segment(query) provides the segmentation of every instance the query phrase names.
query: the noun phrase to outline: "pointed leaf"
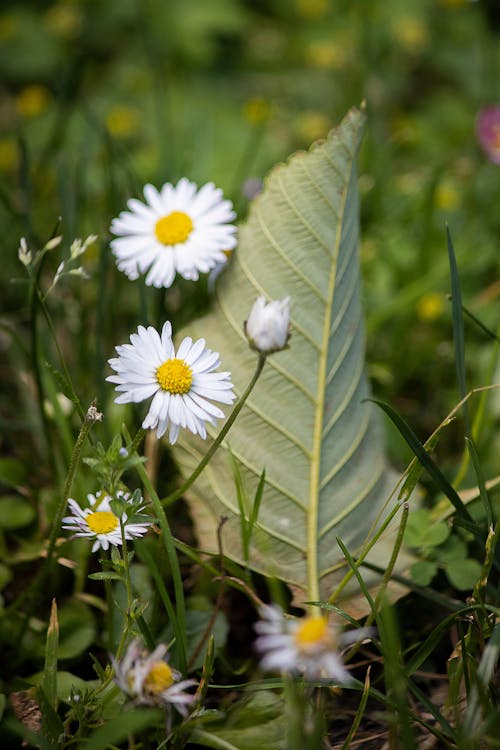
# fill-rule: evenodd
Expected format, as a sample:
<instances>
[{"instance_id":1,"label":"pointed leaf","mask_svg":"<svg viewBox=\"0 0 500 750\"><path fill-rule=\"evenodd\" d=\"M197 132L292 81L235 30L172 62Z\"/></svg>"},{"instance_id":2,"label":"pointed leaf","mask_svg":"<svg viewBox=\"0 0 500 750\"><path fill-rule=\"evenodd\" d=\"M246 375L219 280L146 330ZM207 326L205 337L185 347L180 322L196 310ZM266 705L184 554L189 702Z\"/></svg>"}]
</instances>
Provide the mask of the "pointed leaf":
<instances>
[{"instance_id":1,"label":"pointed leaf","mask_svg":"<svg viewBox=\"0 0 500 750\"><path fill-rule=\"evenodd\" d=\"M288 350L269 356L262 374L221 448L188 493L202 548L217 551L217 527L221 516L229 516L222 532L224 554L243 562L238 500L229 453L229 445L238 466L246 497L254 497L264 468L265 479L259 513L252 534L249 565L258 571L281 578L313 600L326 599L347 568L335 540L339 535L354 555L373 530L396 481L385 465L381 420L371 404L364 400L371 394L364 369L364 337L358 255L359 229L356 159L364 124L364 113L354 108L325 142L273 169L262 193L253 203L247 222L241 227L238 248L231 266L220 280L213 309L205 318L188 325L192 337L206 337L209 347L220 351L223 369L230 369L238 396L243 392L256 366L256 356L248 347L242 324L258 294L274 299L292 298L292 336ZM184 475L189 475L208 448L206 443L184 431L175 452ZM384 565L391 553L385 549L378 558Z\"/></svg>"}]
</instances>

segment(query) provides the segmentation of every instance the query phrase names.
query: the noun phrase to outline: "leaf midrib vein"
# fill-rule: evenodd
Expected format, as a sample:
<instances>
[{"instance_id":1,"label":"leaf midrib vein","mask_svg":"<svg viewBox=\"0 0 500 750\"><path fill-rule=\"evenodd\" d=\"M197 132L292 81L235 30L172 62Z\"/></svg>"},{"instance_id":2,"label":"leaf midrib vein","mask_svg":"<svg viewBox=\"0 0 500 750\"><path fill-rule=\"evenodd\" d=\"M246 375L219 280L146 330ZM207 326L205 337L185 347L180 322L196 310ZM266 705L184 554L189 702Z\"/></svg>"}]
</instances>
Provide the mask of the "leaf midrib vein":
<instances>
[{"instance_id":1,"label":"leaf midrib vein","mask_svg":"<svg viewBox=\"0 0 500 750\"><path fill-rule=\"evenodd\" d=\"M342 237L343 221L345 209L354 167L354 160L351 154L351 161L349 165L348 174L349 179L345 179L341 205L341 209L338 214L335 241L331 254L332 259L329 283L328 304L323 327L322 344L318 372L318 392L320 396L317 403L314 423L313 444L313 459L311 463L309 507L307 535L307 560L308 564L307 579L308 583L307 594L312 601L318 601L320 597L318 566L318 547L317 542L318 520L319 487L321 467L321 446L323 427L323 419L325 392L325 381L328 356L329 334L331 323L337 264ZM326 149L327 160L331 162ZM340 138L335 142L342 143ZM344 150L348 150L344 144Z\"/></svg>"}]
</instances>

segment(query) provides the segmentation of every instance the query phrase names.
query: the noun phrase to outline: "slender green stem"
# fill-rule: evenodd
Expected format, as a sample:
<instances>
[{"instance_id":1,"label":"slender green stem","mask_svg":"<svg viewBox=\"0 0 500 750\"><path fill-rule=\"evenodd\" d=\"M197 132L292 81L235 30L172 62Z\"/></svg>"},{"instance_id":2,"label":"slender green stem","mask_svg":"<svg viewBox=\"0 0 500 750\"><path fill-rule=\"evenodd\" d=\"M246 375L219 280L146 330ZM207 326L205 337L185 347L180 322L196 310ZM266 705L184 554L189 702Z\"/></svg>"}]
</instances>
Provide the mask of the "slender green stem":
<instances>
[{"instance_id":1,"label":"slender green stem","mask_svg":"<svg viewBox=\"0 0 500 750\"><path fill-rule=\"evenodd\" d=\"M85 415L83 408L73 385L72 380L63 355L52 320L52 318L48 309L44 298L37 283L36 285L36 294L38 298L38 302L43 313L49 330L53 340L66 383L70 390L71 395L71 399L75 405L80 416L84 421Z\"/></svg>"},{"instance_id":2,"label":"slender green stem","mask_svg":"<svg viewBox=\"0 0 500 750\"><path fill-rule=\"evenodd\" d=\"M125 532L125 526L123 521L120 517L120 524L122 543L122 554L125 586L127 597L127 612L130 614L133 602L133 595L131 583L129 560Z\"/></svg>"},{"instance_id":3,"label":"slender green stem","mask_svg":"<svg viewBox=\"0 0 500 750\"><path fill-rule=\"evenodd\" d=\"M128 448L129 454L132 454L139 449L138 448L146 432L144 428L140 427L137 432L133 439Z\"/></svg>"},{"instance_id":4,"label":"slender green stem","mask_svg":"<svg viewBox=\"0 0 500 750\"><path fill-rule=\"evenodd\" d=\"M57 539L60 529L68 497L69 497L81 456L85 441L94 422L100 420L101 416L97 411L93 403L89 408L74 447L67 475L62 494L60 498L52 524L47 550L47 556L37 574L28 586L9 609L10 613L17 611L26 600L30 603L24 613L22 622L18 630L16 648L19 649L30 617L36 605L40 592L44 592L44 585L52 570Z\"/></svg>"},{"instance_id":5,"label":"slender green stem","mask_svg":"<svg viewBox=\"0 0 500 750\"><path fill-rule=\"evenodd\" d=\"M181 672L185 672L187 660L186 627L184 593L181 573L175 547L175 541L166 515L159 498L142 464L138 464L136 469L153 505L162 533L162 537L169 561L174 588L176 605L176 616L171 623L176 639L176 645L178 652Z\"/></svg>"},{"instance_id":6,"label":"slender green stem","mask_svg":"<svg viewBox=\"0 0 500 750\"><path fill-rule=\"evenodd\" d=\"M184 495L184 494L196 480L205 468L225 438L239 414L243 406L261 374L266 360L266 354L260 353L256 369L253 376L244 392L236 404L233 410L219 433L203 458L188 479L178 488L172 493L161 501L163 505L169 505Z\"/></svg>"},{"instance_id":7,"label":"slender green stem","mask_svg":"<svg viewBox=\"0 0 500 750\"><path fill-rule=\"evenodd\" d=\"M46 564L50 565L54 553L57 537L60 532L60 528L66 507L67 500L70 495L72 487L81 458L83 447L91 429L95 422L100 420L102 415L98 412L94 403L92 403L87 412L74 447L64 487L55 513L49 538Z\"/></svg>"},{"instance_id":8,"label":"slender green stem","mask_svg":"<svg viewBox=\"0 0 500 750\"><path fill-rule=\"evenodd\" d=\"M43 256L36 272L28 268L31 283L29 304L30 308L31 359L31 363L36 385L37 398L41 421L46 442L48 459L52 467L53 472L59 478L58 463L55 459L55 454L53 448L51 432L44 405L44 390L42 381L40 344L38 333L38 305L39 301L38 284L38 276L42 266Z\"/></svg>"}]
</instances>

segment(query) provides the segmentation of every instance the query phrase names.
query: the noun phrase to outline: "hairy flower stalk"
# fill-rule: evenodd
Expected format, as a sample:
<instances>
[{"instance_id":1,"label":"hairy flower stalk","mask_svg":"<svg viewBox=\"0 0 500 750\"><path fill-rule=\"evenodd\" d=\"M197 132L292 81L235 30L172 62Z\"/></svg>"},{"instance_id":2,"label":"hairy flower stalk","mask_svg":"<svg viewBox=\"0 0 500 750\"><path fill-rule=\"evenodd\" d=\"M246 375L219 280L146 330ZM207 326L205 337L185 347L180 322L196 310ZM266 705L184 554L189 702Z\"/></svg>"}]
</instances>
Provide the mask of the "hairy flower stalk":
<instances>
[{"instance_id":1,"label":"hairy flower stalk","mask_svg":"<svg viewBox=\"0 0 500 750\"><path fill-rule=\"evenodd\" d=\"M261 374L266 360L266 354L260 354L256 369L249 384L240 398L236 403L231 413L205 455L188 479L176 490L163 501L164 505L169 505L182 496L198 477L207 465L225 438L234 423Z\"/></svg>"}]
</instances>

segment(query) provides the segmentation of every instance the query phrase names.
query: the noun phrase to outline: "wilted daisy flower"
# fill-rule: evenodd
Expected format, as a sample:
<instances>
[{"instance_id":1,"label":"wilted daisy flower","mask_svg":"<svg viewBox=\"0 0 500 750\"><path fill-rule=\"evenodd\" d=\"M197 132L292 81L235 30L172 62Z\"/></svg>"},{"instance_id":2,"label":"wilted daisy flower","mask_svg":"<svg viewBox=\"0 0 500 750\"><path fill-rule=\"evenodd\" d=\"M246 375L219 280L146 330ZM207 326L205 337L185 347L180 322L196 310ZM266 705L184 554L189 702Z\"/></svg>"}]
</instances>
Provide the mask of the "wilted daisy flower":
<instances>
[{"instance_id":1,"label":"wilted daisy flower","mask_svg":"<svg viewBox=\"0 0 500 750\"><path fill-rule=\"evenodd\" d=\"M112 659L117 685L138 704L174 706L183 716L187 716L187 706L193 703L195 696L186 692L185 689L196 684L195 680L190 679L180 680L181 674L172 668L163 658L167 650L165 645L161 644L151 653L142 648L138 640L134 640L129 646L123 659L119 661Z\"/></svg>"},{"instance_id":2,"label":"wilted daisy flower","mask_svg":"<svg viewBox=\"0 0 500 750\"><path fill-rule=\"evenodd\" d=\"M144 428L156 429L158 438L162 436L170 424L169 439L172 444L176 442L181 426L206 439L205 422L216 424L216 418L224 418L224 413L207 399L229 404L235 399L229 372L213 372L220 365L219 354L205 348L205 339L200 339L193 343L190 337L184 338L176 353L172 340L172 325L167 321L163 326L161 335L152 327L139 326L137 333L130 335L130 343L115 348L119 356L109 360L110 367L118 374L107 377L108 381L116 384L116 390L122 394L115 399L115 403L140 402L153 396L148 413L142 424Z\"/></svg>"},{"instance_id":3,"label":"wilted daisy flower","mask_svg":"<svg viewBox=\"0 0 500 750\"><path fill-rule=\"evenodd\" d=\"M122 536L119 516L114 513L111 507L112 498L104 493L99 493L95 495L91 494L86 495L90 507L83 508L72 498L68 498L68 505L73 514L62 519L63 528L75 532L74 537L84 537L95 540L92 549L92 553L100 549L107 550L110 545L122 545ZM147 516L142 516L143 520L134 522L130 521L127 513L123 512L122 517L125 539L130 540L142 536L146 533L152 522ZM123 503L130 503L131 497L129 493L117 492L117 499ZM134 504L132 518L140 514L144 506Z\"/></svg>"},{"instance_id":4,"label":"wilted daisy flower","mask_svg":"<svg viewBox=\"0 0 500 750\"><path fill-rule=\"evenodd\" d=\"M157 288L170 287L177 272L187 280L197 280L200 273L208 272L218 263L224 263L226 259L225 251L233 249L236 244L236 227L230 223L236 216L230 200L223 200L222 191L209 182L198 190L196 184L183 177L175 187L167 182L159 191L149 184L144 187L145 204L133 198L127 202L129 211L124 211L112 221L111 232L117 236L110 244L119 269L133 280L147 272L145 284Z\"/></svg>"},{"instance_id":5,"label":"wilted daisy flower","mask_svg":"<svg viewBox=\"0 0 500 750\"><path fill-rule=\"evenodd\" d=\"M325 617L318 615L309 616L299 619L286 619L280 607L272 605L264 607L261 613L262 619L256 623L255 628L259 636L255 642L255 648L261 655L261 667L265 670L286 673L299 673L311 679L329 678L345 684L351 676L344 666L339 650L347 645L365 638L371 634L370 629L362 629L340 632L327 622Z\"/></svg>"},{"instance_id":6,"label":"wilted daisy flower","mask_svg":"<svg viewBox=\"0 0 500 750\"><path fill-rule=\"evenodd\" d=\"M286 347L290 334L290 312L289 308L290 298L286 297L282 300L276 300L267 302L265 296L259 296L255 302L250 312L248 319L244 324L245 333L251 347L259 352L267 354L281 350Z\"/></svg>"}]
</instances>

